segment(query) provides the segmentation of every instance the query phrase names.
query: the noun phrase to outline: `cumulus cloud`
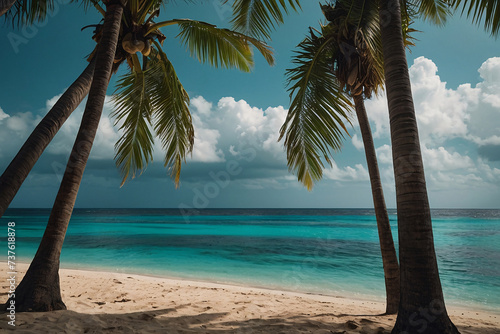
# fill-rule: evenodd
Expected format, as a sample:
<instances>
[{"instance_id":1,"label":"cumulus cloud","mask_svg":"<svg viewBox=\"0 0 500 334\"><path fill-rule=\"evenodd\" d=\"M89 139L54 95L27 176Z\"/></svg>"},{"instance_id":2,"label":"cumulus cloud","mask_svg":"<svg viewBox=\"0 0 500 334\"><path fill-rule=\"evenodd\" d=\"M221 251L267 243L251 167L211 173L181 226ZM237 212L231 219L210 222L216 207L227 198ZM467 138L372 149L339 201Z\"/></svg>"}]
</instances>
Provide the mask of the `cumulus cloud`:
<instances>
[{"instance_id":1,"label":"cumulus cloud","mask_svg":"<svg viewBox=\"0 0 500 334\"><path fill-rule=\"evenodd\" d=\"M332 180L339 181L365 181L369 180L368 172L362 164L357 164L353 167L348 166L340 168L335 162L332 162L332 167L325 170L324 173L325 178Z\"/></svg>"},{"instance_id":2,"label":"cumulus cloud","mask_svg":"<svg viewBox=\"0 0 500 334\"><path fill-rule=\"evenodd\" d=\"M278 143L278 133L288 111L281 106L264 109L251 106L244 100L237 100L232 97L222 97L215 105L211 102L206 101L203 97L199 96L193 99L192 112L196 132L196 136L193 159L197 150L203 152L204 156L208 154L213 157L213 162L223 162L226 156L238 156L244 147L251 147L257 150L257 154L260 159L266 159L271 161L278 160L283 164L284 158L282 143Z\"/></svg>"},{"instance_id":3,"label":"cumulus cloud","mask_svg":"<svg viewBox=\"0 0 500 334\"><path fill-rule=\"evenodd\" d=\"M447 139L458 137L465 137L467 134L467 126L466 122L470 116L467 112L468 108L469 94L464 96L465 89L457 90L446 89L446 82L442 82L437 73L438 68L432 61L423 57L418 57L414 62L410 69L410 77L412 85L412 90L417 117L421 141L426 142L442 142ZM384 93L378 98L367 102L367 109L370 120L375 123L375 131L374 136L378 138L386 136L389 132L389 123L387 101Z\"/></svg>"},{"instance_id":4,"label":"cumulus cloud","mask_svg":"<svg viewBox=\"0 0 500 334\"><path fill-rule=\"evenodd\" d=\"M225 162L223 150L217 148L218 141L220 137L219 130L215 129L206 128L204 123L199 116L205 115L205 113L211 111L205 111L201 114L193 114L193 124L195 131L195 140L192 155L189 159L189 161L198 162Z\"/></svg>"},{"instance_id":5,"label":"cumulus cloud","mask_svg":"<svg viewBox=\"0 0 500 334\"><path fill-rule=\"evenodd\" d=\"M442 143L447 140L455 138L463 138L480 145L492 144L500 145L500 123L493 121L500 118L500 58L491 58L484 62L478 71L483 81L479 83L474 87L470 84L462 84L455 90L446 87L446 82L442 81L438 74L438 68L431 60L424 57L418 57L410 68L410 76L415 107L421 140L424 143ZM367 101L366 105L369 117L374 124L374 138L388 137L389 129L389 124L386 98L384 92L380 97Z\"/></svg>"},{"instance_id":6,"label":"cumulus cloud","mask_svg":"<svg viewBox=\"0 0 500 334\"><path fill-rule=\"evenodd\" d=\"M357 134L354 134L351 140L353 145L357 150L362 151L364 150L364 146L363 142L361 138L359 138Z\"/></svg>"},{"instance_id":7,"label":"cumulus cloud","mask_svg":"<svg viewBox=\"0 0 500 334\"><path fill-rule=\"evenodd\" d=\"M266 152L270 153L276 157L283 157L283 152L282 143L278 143L278 138L279 130L285 119L287 111L281 106L264 109L250 106L246 101L242 100L237 101L232 97L225 97L220 99L217 105L217 110L215 113L217 118L216 122L221 125L224 124L224 131L227 135L231 134L237 140L242 140L254 147L261 149Z\"/></svg>"},{"instance_id":8,"label":"cumulus cloud","mask_svg":"<svg viewBox=\"0 0 500 334\"><path fill-rule=\"evenodd\" d=\"M481 187L500 188L500 167L494 163L500 159L500 58L491 58L484 62L479 70L481 81L477 85L465 84L451 90L438 75L438 66L429 59L421 57L416 59L410 70L410 74L424 161L430 191L445 189L477 189ZM283 144L277 141L280 128L288 111L282 106L256 107L243 100L225 96L217 101L207 101L201 95L191 99L191 109L195 134L195 142L192 156L187 158L188 168L183 170L183 182L197 185L208 177L208 171L224 170L227 165L236 161L241 172L231 180L242 189L252 190L300 187L295 176L288 174ZM0 155L4 164L8 163L43 116L58 101L59 95L48 100L43 111L37 114L33 112L13 113L0 109L0 141L9 145L0 145ZM337 162L324 171L325 182L334 181L336 185L348 187L351 182L368 183L368 173L365 166L361 134L353 132L349 145L335 157ZM366 108L371 122L382 179L393 187L392 155L386 97L382 95L366 102ZM89 162L90 169L94 168L94 177L101 177L106 169L106 177L119 177L119 173L111 168L114 155L114 146L121 134L110 115L113 108L111 100L107 97L101 121ZM85 100L67 121L47 150L48 157L68 157L83 114ZM155 141L154 162L162 161L163 153L160 142ZM59 160L62 169L65 163L65 158ZM150 169L143 177L153 174ZM165 178L165 172L162 168L161 178ZM358 129L359 125L354 121L354 128Z\"/></svg>"},{"instance_id":9,"label":"cumulus cloud","mask_svg":"<svg viewBox=\"0 0 500 334\"><path fill-rule=\"evenodd\" d=\"M2 109L1 107L0 110L0 125L2 121L2 120L9 117L9 115L5 113Z\"/></svg>"},{"instance_id":10,"label":"cumulus cloud","mask_svg":"<svg viewBox=\"0 0 500 334\"><path fill-rule=\"evenodd\" d=\"M423 147L422 152L423 159L424 165L434 171L451 171L463 169L470 169L474 167L474 164L471 158L467 156L459 154L458 152L449 152L443 146L436 148L431 148Z\"/></svg>"},{"instance_id":11,"label":"cumulus cloud","mask_svg":"<svg viewBox=\"0 0 500 334\"><path fill-rule=\"evenodd\" d=\"M376 152L378 160L379 163L388 164L392 164L392 151L391 146L385 144L376 149Z\"/></svg>"},{"instance_id":12,"label":"cumulus cloud","mask_svg":"<svg viewBox=\"0 0 500 334\"><path fill-rule=\"evenodd\" d=\"M209 115L213 106L214 105L210 102L206 101L202 96L198 96L194 98L192 98L190 103L192 108L194 108L199 114L204 115Z\"/></svg>"},{"instance_id":13,"label":"cumulus cloud","mask_svg":"<svg viewBox=\"0 0 500 334\"><path fill-rule=\"evenodd\" d=\"M476 89L465 86L465 90L475 91L476 99L471 98L470 105L470 111L471 117L468 123L469 131L469 138L476 143L480 145L497 145L500 150L500 123L496 120L500 119L500 57L491 58L484 62L478 71L483 81L476 85Z\"/></svg>"},{"instance_id":14,"label":"cumulus cloud","mask_svg":"<svg viewBox=\"0 0 500 334\"><path fill-rule=\"evenodd\" d=\"M496 173L497 168L490 166L488 161L498 161L500 148L500 77L500 58L491 58L485 61L478 71L482 81L474 86L468 83L460 85L457 89L447 88L446 82L439 77L437 65L431 60L424 57L418 57L409 70L421 144L422 154L426 170L426 174L432 188L441 188L461 186L477 187L478 183L496 182L497 186L500 181ZM383 93L380 97L367 101L366 106L369 118L373 125L375 139L389 142L390 136L386 97ZM393 183L392 168L392 154L390 145L384 144L377 148L377 155L383 169L380 173ZM475 149L483 159L471 154ZM356 148L360 145L353 136L353 143ZM457 139L461 145L456 147Z\"/></svg>"}]
</instances>

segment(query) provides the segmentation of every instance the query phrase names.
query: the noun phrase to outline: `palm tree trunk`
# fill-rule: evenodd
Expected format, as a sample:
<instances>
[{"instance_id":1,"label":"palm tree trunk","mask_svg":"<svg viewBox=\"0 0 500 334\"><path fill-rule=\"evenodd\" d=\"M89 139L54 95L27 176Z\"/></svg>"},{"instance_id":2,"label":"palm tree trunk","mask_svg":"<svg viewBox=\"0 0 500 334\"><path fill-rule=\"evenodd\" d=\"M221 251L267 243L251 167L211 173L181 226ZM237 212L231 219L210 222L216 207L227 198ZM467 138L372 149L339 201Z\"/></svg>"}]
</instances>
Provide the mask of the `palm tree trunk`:
<instances>
[{"instance_id":1,"label":"palm tree trunk","mask_svg":"<svg viewBox=\"0 0 500 334\"><path fill-rule=\"evenodd\" d=\"M0 0L0 16L3 16L14 4L17 0Z\"/></svg>"},{"instance_id":2,"label":"palm tree trunk","mask_svg":"<svg viewBox=\"0 0 500 334\"><path fill-rule=\"evenodd\" d=\"M92 146L101 116L116 49L123 10L122 4L117 1L107 2L106 13L103 28L103 35L97 51L94 75L81 125L74 144L44 235L36 254L25 276L17 288L15 299L16 311L47 311L61 309L66 309L61 297L58 272L60 255L67 229L84 171Z\"/></svg>"},{"instance_id":3,"label":"palm tree trunk","mask_svg":"<svg viewBox=\"0 0 500 334\"><path fill-rule=\"evenodd\" d=\"M64 93L57 102L40 122L31 134L15 157L0 177L0 217L2 217L8 207L31 170L34 166L45 149L54 137L66 120L77 107L88 93L91 85L95 65L95 61L92 61L77 79Z\"/></svg>"},{"instance_id":4,"label":"palm tree trunk","mask_svg":"<svg viewBox=\"0 0 500 334\"><path fill-rule=\"evenodd\" d=\"M353 97L355 104L355 108L361 131L370 179L376 217L384 271L386 294L386 314L393 314L397 313L399 305L400 283L400 275L398 261L396 253L383 191L373 139L372 134L365 107L363 98L360 94Z\"/></svg>"},{"instance_id":5,"label":"palm tree trunk","mask_svg":"<svg viewBox=\"0 0 500 334\"><path fill-rule=\"evenodd\" d=\"M417 125L401 28L399 0L381 0L379 13L383 51L387 95L389 110L392 149L396 188L398 220L399 250L401 277L400 303L396 323L392 333L439 333L441 334L459 332L448 317L444 301L434 246L431 217L419 140Z\"/></svg>"}]
</instances>

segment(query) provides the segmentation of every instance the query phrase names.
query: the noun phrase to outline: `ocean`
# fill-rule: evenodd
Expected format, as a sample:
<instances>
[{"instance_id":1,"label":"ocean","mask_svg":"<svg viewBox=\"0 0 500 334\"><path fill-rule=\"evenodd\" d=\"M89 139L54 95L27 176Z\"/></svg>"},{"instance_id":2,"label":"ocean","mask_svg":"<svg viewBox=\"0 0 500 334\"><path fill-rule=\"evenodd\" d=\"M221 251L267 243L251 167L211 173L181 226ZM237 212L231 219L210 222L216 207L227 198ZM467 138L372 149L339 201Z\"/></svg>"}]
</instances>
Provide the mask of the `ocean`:
<instances>
[{"instance_id":1,"label":"ocean","mask_svg":"<svg viewBox=\"0 0 500 334\"><path fill-rule=\"evenodd\" d=\"M385 290L376 222L373 210L355 209L209 209L186 212L174 209L75 209L69 227L61 257L61 267L131 273L225 283L381 301L385 301ZM500 210L432 210L436 252L446 304L500 312ZM36 251L50 213L49 209L9 209L0 221L0 225L4 230L0 243L0 249L4 249L4 263L7 259L7 222L15 222L16 236L16 261L30 262ZM394 209L389 215L397 248L397 218Z\"/></svg>"}]
</instances>

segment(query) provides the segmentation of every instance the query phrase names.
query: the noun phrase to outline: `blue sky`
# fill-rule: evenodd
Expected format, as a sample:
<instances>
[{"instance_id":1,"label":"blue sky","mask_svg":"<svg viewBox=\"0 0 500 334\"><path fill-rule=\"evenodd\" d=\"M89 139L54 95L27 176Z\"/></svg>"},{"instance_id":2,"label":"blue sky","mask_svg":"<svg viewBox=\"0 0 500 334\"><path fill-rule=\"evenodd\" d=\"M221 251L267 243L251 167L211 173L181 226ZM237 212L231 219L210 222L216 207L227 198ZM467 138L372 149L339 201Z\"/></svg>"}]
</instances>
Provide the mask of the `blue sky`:
<instances>
[{"instance_id":1,"label":"blue sky","mask_svg":"<svg viewBox=\"0 0 500 334\"><path fill-rule=\"evenodd\" d=\"M335 156L335 165L325 171L325 178L309 193L287 170L282 144L277 142L277 133L285 117L289 102L283 76L285 69L291 67L292 50L305 36L308 26L316 27L323 18L317 2L304 2L302 13L290 15L271 37L278 64L271 69L260 55L256 55L256 65L252 73L215 69L193 60L175 38L176 27L163 28L167 38L164 48L174 65L179 77L192 99L191 107L196 133L194 153L183 168L180 187L176 191L163 166L161 148L157 145L154 161L142 175L120 187L120 175L113 162L113 146L120 135L108 115L114 106L106 104L98 134L77 200L76 207L166 207L170 208L245 207L372 207L372 201L359 130L355 124L341 152ZM500 208L500 42L462 18L455 17L444 27L434 27L424 22L416 22L415 28L421 30L416 36L419 40L408 57L419 124L431 207ZM91 10L87 13L76 5L61 1L55 13L44 22L28 29L14 29L8 25L2 25L0 63L0 170L4 170L39 120L86 66L85 56L93 49L92 29L80 31L83 26L100 22L100 16ZM11 207L51 207L84 109L83 103L69 119L37 164L13 202ZM374 134L388 206L395 207L394 181L391 164L386 98L382 96L366 102ZM222 27L229 27L229 11L217 1L207 1L203 5L179 2L163 10L160 19L189 18L206 21ZM111 83L108 95L113 93L115 77Z\"/></svg>"}]
</instances>

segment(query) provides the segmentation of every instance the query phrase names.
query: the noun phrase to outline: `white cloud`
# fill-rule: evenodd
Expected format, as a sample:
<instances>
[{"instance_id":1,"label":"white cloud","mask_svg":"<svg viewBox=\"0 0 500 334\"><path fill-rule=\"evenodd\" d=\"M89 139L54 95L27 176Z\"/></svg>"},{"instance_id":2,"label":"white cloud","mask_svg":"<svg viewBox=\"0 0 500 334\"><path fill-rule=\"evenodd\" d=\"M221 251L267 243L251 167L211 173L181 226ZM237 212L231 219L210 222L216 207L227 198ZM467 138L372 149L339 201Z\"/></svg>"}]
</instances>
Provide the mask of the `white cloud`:
<instances>
[{"instance_id":1,"label":"white cloud","mask_svg":"<svg viewBox=\"0 0 500 334\"><path fill-rule=\"evenodd\" d=\"M2 120L9 117L9 115L5 113L2 109L1 107L0 110L0 122L1 124Z\"/></svg>"},{"instance_id":2,"label":"white cloud","mask_svg":"<svg viewBox=\"0 0 500 334\"><path fill-rule=\"evenodd\" d=\"M357 136L357 134L354 134L351 139L352 143L357 150L362 151L364 150L364 145L362 139Z\"/></svg>"},{"instance_id":3,"label":"white cloud","mask_svg":"<svg viewBox=\"0 0 500 334\"><path fill-rule=\"evenodd\" d=\"M225 151L232 156L238 156L244 145L257 149L259 155L270 154L274 157L283 161L284 157L282 143L278 143L278 137L279 129L284 121L287 112L282 106L270 107L265 110L251 106L244 100L237 101L232 97L222 97L215 106L200 96L192 99L192 111L195 130L195 142L192 161L205 162L225 162Z\"/></svg>"},{"instance_id":4,"label":"white cloud","mask_svg":"<svg viewBox=\"0 0 500 334\"><path fill-rule=\"evenodd\" d=\"M337 181L365 181L369 179L368 171L364 167L364 166L360 164L356 164L354 167L348 166L340 168L335 162L332 162L332 167L325 169L324 174L325 178Z\"/></svg>"},{"instance_id":5,"label":"white cloud","mask_svg":"<svg viewBox=\"0 0 500 334\"><path fill-rule=\"evenodd\" d=\"M483 81L474 87L469 84L460 85L456 90L446 88L446 84L437 74L438 67L430 60L424 57L418 57L410 68L410 75L412 86L412 91L419 129L420 141L426 144L441 144L450 139L457 138L464 138L480 145L493 144L500 145L500 122L495 121L500 119L500 58L491 58L484 62L479 71ZM370 120L374 123L374 138L389 137L389 122L385 92L382 95L366 102L366 106Z\"/></svg>"},{"instance_id":6,"label":"white cloud","mask_svg":"<svg viewBox=\"0 0 500 334\"><path fill-rule=\"evenodd\" d=\"M225 97L220 99L217 105L217 110L215 113L219 119L217 124L221 124L225 123L223 127L226 128L226 133L232 132L236 137L245 141L252 146L259 148L271 153L277 157L283 156L283 152L282 143L278 143L279 130L285 119L287 111L282 106L274 107L270 107L265 110L255 107L250 106L246 101L242 100L237 101L231 97Z\"/></svg>"},{"instance_id":7,"label":"white cloud","mask_svg":"<svg viewBox=\"0 0 500 334\"><path fill-rule=\"evenodd\" d=\"M188 160L196 162L221 162L225 161L223 151L217 148L218 139L220 138L220 134L218 130L214 129L205 128L205 126L200 118L200 115L193 113L192 117L195 131L195 138L192 156ZM202 115L206 115L203 112Z\"/></svg>"},{"instance_id":8,"label":"white cloud","mask_svg":"<svg viewBox=\"0 0 500 334\"><path fill-rule=\"evenodd\" d=\"M13 131L13 132L18 134L22 133L27 132L29 124L32 122L33 116L31 112L26 112L24 113L20 113L11 116L6 119L5 122L7 129Z\"/></svg>"},{"instance_id":9,"label":"white cloud","mask_svg":"<svg viewBox=\"0 0 500 334\"><path fill-rule=\"evenodd\" d=\"M441 81L440 77L437 74L437 66L430 60L423 57L418 57L414 62L410 69L410 77L412 85L412 91L418 123L421 142L442 142L446 139L457 137L464 137L467 133L467 128L466 121L470 116L466 113L468 104L462 98L461 93L446 88L446 83ZM374 136L378 138L389 135L389 125L388 110L385 93L383 93L379 98L371 101L367 101L367 109L369 117L375 124L375 132Z\"/></svg>"},{"instance_id":10,"label":"white cloud","mask_svg":"<svg viewBox=\"0 0 500 334\"><path fill-rule=\"evenodd\" d=\"M389 130L389 125L388 106L385 91L378 96L374 97L370 100L365 100L365 105L367 112L369 120L375 124L372 126L373 138L380 138L387 137Z\"/></svg>"},{"instance_id":11,"label":"white cloud","mask_svg":"<svg viewBox=\"0 0 500 334\"><path fill-rule=\"evenodd\" d=\"M386 144L376 149L377 156L378 160L379 163L384 164L391 164L392 166L392 151L391 146L390 146Z\"/></svg>"},{"instance_id":12,"label":"white cloud","mask_svg":"<svg viewBox=\"0 0 500 334\"><path fill-rule=\"evenodd\" d=\"M450 151L452 148L446 148L442 146L435 148L429 148L424 145L421 148L426 177L429 185L428 190L433 190L454 189L458 188L463 189L467 187L471 188L477 188L481 186L486 186L488 182L493 183L500 183L500 169L492 167L482 159L474 160L467 155L456 152ZM376 149L378 158L380 171L383 179L387 182L394 183L391 146L384 145Z\"/></svg>"},{"instance_id":13,"label":"white cloud","mask_svg":"<svg viewBox=\"0 0 500 334\"><path fill-rule=\"evenodd\" d=\"M195 103L193 110L196 132L196 137L200 141L195 143L195 151L205 136L212 141L204 150L210 148L212 156L224 157L224 151L236 157L243 146L255 148L260 156L271 154L273 160L284 161L284 153L282 143L278 143L279 130L284 121L287 111L281 106L264 109L250 106L245 100L236 100L232 97L222 97L215 106L199 96L193 99ZM205 129L204 133L199 129Z\"/></svg>"},{"instance_id":14,"label":"white cloud","mask_svg":"<svg viewBox=\"0 0 500 334\"><path fill-rule=\"evenodd\" d=\"M427 174L427 178L433 186L433 190L452 190L456 189L461 190L479 188L481 188L485 186L484 180L479 176L473 173L463 174L455 174L442 171L430 174Z\"/></svg>"},{"instance_id":15,"label":"white cloud","mask_svg":"<svg viewBox=\"0 0 500 334\"><path fill-rule=\"evenodd\" d=\"M500 89L500 57L492 57L485 61L479 69L480 76L483 78L484 82L478 85L482 87L487 93L498 94L498 90Z\"/></svg>"},{"instance_id":16,"label":"white cloud","mask_svg":"<svg viewBox=\"0 0 500 334\"><path fill-rule=\"evenodd\" d=\"M496 145L500 145L500 113L500 57L491 58L484 62L478 71L483 81L476 85L475 89L469 87L468 91L476 90L477 98L470 101L470 111L471 117L468 123L469 133L469 139L480 145L492 144Z\"/></svg>"},{"instance_id":17,"label":"white cloud","mask_svg":"<svg viewBox=\"0 0 500 334\"><path fill-rule=\"evenodd\" d=\"M444 147L432 148L428 148L424 146L422 149L422 154L425 167L433 171L452 171L462 169L469 169L474 167L474 164L472 160L469 156L462 155L456 152L451 153L447 151Z\"/></svg>"},{"instance_id":18,"label":"white cloud","mask_svg":"<svg viewBox=\"0 0 500 334\"><path fill-rule=\"evenodd\" d=\"M214 105L210 102L206 101L202 96L198 96L194 98L192 98L190 103L192 107L194 107L199 114L205 115L209 115L213 106Z\"/></svg>"},{"instance_id":19,"label":"white cloud","mask_svg":"<svg viewBox=\"0 0 500 334\"><path fill-rule=\"evenodd\" d=\"M491 58L484 62L478 72L483 80L474 87L470 84L462 84L456 89L449 89L437 74L439 68L429 59L418 57L410 69L410 75L423 157L427 176L431 189L450 189L467 187L476 188L480 185L493 184L500 187L499 169L492 166L490 161L472 157L470 150L477 150L478 145L500 145L500 57ZM384 93L382 96L365 102L370 121L374 124L374 137L383 140L390 141L390 135L386 97ZM381 174L388 180L392 172L392 158L391 147L386 144L377 148L379 162L382 166ZM452 139L461 139L461 146L455 147ZM356 144L357 138L353 138L353 144Z\"/></svg>"}]
</instances>

